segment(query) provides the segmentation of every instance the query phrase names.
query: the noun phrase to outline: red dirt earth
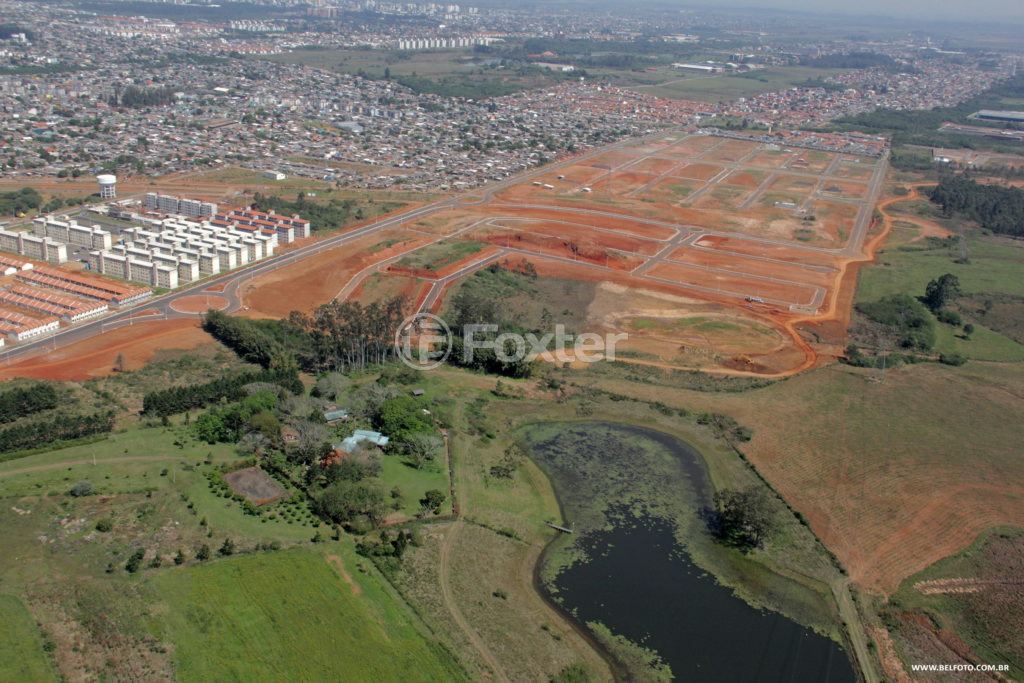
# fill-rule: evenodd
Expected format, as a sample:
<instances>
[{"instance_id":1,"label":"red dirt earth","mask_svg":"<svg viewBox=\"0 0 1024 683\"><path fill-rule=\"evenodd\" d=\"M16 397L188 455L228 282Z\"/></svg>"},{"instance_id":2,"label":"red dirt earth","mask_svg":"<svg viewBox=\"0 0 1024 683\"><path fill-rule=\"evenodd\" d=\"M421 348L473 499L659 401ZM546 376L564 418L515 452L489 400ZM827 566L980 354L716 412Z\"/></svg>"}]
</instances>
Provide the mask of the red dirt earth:
<instances>
[{"instance_id":1,"label":"red dirt earth","mask_svg":"<svg viewBox=\"0 0 1024 683\"><path fill-rule=\"evenodd\" d=\"M141 368L159 349L192 349L200 345L214 342L213 338L201 329L197 320L178 320L174 319L144 322L126 326L50 351L43 350L38 354L12 362L10 367L0 365L0 379L27 377L39 379L83 380L112 374L116 356L122 355L125 371Z\"/></svg>"},{"instance_id":2,"label":"red dirt earth","mask_svg":"<svg viewBox=\"0 0 1024 683\"><path fill-rule=\"evenodd\" d=\"M189 313L203 313L211 308L217 310L222 310L229 305L228 300L220 296L204 295L195 295L180 298L171 303L171 308L178 312Z\"/></svg>"}]
</instances>

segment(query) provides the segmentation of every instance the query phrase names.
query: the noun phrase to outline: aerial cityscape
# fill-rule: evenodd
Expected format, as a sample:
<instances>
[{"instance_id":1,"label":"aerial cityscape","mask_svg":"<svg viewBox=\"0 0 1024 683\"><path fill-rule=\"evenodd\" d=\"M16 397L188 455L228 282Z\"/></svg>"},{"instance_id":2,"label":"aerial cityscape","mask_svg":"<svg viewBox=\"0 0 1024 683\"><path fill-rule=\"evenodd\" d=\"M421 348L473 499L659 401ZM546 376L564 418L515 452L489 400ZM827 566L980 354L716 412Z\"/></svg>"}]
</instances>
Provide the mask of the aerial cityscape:
<instances>
[{"instance_id":1,"label":"aerial cityscape","mask_svg":"<svg viewBox=\"0 0 1024 683\"><path fill-rule=\"evenodd\" d=\"M798 0L714 5L544 2L171 2L140 0L0 1L0 681L419 681L974 682L1024 680L1024 171L1024 13L995 1L815 6Z\"/></svg>"}]
</instances>

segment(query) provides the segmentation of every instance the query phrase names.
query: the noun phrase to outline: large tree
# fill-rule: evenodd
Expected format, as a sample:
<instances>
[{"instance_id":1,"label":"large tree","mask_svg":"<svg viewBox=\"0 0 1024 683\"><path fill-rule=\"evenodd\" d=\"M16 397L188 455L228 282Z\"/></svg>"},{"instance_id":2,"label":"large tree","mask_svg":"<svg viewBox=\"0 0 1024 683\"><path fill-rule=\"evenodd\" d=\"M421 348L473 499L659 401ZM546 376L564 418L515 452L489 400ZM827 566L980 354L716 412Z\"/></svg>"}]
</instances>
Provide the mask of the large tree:
<instances>
[{"instance_id":1,"label":"large tree","mask_svg":"<svg viewBox=\"0 0 1024 683\"><path fill-rule=\"evenodd\" d=\"M962 292L958 278L954 275L950 274L944 274L940 278L931 280L926 287L925 294L925 302L928 307L934 311L942 309L947 303L956 298L962 296Z\"/></svg>"},{"instance_id":2,"label":"large tree","mask_svg":"<svg viewBox=\"0 0 1024 683\"><path fill-rule=\"evenodd\" d=\"M723 542L745 550L757 548L767 539L773 535L777 527L775 511L771 494L764 487L752 486L741 490L725 489L716 492L714 498L718 511L719 528L718 535Z\"/></svg>"}]
</instances>

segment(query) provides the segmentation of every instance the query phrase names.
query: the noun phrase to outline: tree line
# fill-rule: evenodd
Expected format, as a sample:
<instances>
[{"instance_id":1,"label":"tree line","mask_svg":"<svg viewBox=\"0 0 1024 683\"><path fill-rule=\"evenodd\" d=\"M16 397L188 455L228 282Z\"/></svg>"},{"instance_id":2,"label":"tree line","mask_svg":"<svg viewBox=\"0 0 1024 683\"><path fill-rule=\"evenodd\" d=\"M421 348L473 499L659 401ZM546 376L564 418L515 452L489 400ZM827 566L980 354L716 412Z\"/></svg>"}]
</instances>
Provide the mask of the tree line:
<instances>
[{"instance_id":1,"label":"tree line","mask_svg":"<svg viewBox=\"0 0 1024 683\"><path fill-rule=\"evenodd\" d=\"M269 369L286 369L294 367L316 374L326 371L345 372L362 369L370 365L382 365L395 358L395 334L410 307L408 298L401 296L384 299L364 306L358 301L332 302L318 307L308 313L293 311L288 319L274 321L239 318L211 310L204 315L203 328L243 358Z\"/></svg>"},{"instance_id":2,"label":"tree line","mask_svg":"<svg viewBox=\"0 0 1024 683\"><path fill-rule=\"evenodd\" d=\"M305 335L308 345L298 350L301 364L319 370L335 370L341 372L364 368L368 365L383 365L395 356L395 336L410 307L408 297L400 296L373 302L365 306L357 301L333 302L317 307L310 315L293 310L288 322Z\"/></svg>"},{"instance_id":3,"label":"tree line","mask_svg":"<svg viewBox=\"0 0 1024 683\"><path fill-rule=\"evenodd\" d=\"M174 100L174 88L170 87L156 88L146 88L130 85L122 93L113 95L110 102L111 106L119 106L129 108L141 108L171 104Z\"/></svg>"},{"instance_id":4,"label":"tree line","mask_svg":"<svg viewBox=\"0 0 1024 683\"><path fill-rule=\"evenodd\" d=\"M0 453L7 453L34 448L57 441L73 440L110 432L114 426L115 415L113 411L89 415L73 415L59 414L50 418L37 420L13 426L0 431Z\"/></svg>"},{"instance_id":5,"label":"tree line","mask_svg":"<svg viewBox=\"0 0 1024 683\"><path fill-rule=\"evenodd\" d=\"M1018 188L975 182L966 171L962 174L948 173L941 173L938 186L931 192L931 201L939 205L947 217L959 215L974 221L983 227L996 233L1014 236L1024 236L1024 191Z\"/></svg>"},{"instance_id":6,"label":"tree line","mask_svg":"<svg viewBox=\"0 0 1024 683\"><path fill-rule=\"evenodd\" d=\"M58 407L59 400L57 392L54 387L48 384L40 383L30 387L14 389L0 393L0 423L8 423L25 416Z\"/></svg>"},{"instance_id":7,"label":"tree line","mask_svg":"<svg viewBox=\"0 0 1024 683\"><path fill-rule=\"evenodd\" d=\"M230 316L222 312L210 309L203 317L203 328L219 341L233 350L243 359L268 369L278 370L291 368L295 366L294 356L286 350L287 337L282 329L279 321L261 321Z\"/></svg>"},{"instance_id":8,"label":"tree line","mask_svg":"<svg viewBox=\"0 0 1024 683\"><path fill-rule=\"evenodd\" d=\"M373 206L363 205L352 199L332 199L326 202L309 201L303 192L298 193L294 202L275 195L264 195L258 192L254 194L253 207L262 211L273 211L278 214L289 215L299 214L304 218L311 221L312 232L326 232L340 229L353 222L376 216L380 216L405 206L399 202L389 202L377 203Z\"/></svg>"},{"instance_id":9,"label":"tree line","mask_svg":"<svg viewBox=\"0 0 1024 683\"><path fill-rule=\"evenodd\" d=\"M15 216L21 213L28 213L34 209L38 209L42 204L42 197L34 188L28 187L24 187L17 191L6 192L0 195L0 212L4 215L11 215Z\"/></svg>"},{"instance_id":10,"label":"tree line","mask_svg":"<svg viewBox=\"0 0 1024 683\"><path fill-rule=\"evenodd\" d=\"M304 388L298 377L296 369L290 369L243 373L201 384L169 388L146 394L143 399L143 414L164 417L207 406L222 399L237 401L246 397L245 385L257 382L263 382L275 384L295 394L304 394Z\"/></svg>"}]
</instances>

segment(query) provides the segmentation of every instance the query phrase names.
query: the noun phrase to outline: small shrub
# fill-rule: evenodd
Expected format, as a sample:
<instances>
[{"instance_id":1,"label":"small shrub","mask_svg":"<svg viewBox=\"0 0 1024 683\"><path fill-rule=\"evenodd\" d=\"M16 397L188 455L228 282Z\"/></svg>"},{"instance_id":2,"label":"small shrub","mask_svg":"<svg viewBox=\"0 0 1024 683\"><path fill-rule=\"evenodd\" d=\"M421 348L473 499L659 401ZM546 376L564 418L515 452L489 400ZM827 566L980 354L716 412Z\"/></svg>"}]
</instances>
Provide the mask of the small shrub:
<instances>
[{"instance_id":1,"label":"small shrub","mask_svg":"<svg viewBox=\"0 0 1024 683\"><path fill-rule=\"evenodd\" d=\"M198 561L203 561L208 560L211 556L211 550L208 544L204 544L197 553L196 557Z\"/></svg>"},{"instance_id":2,"label":"small shrub","mask_svg":"<svg viewBox=\"0 0 1024 683\"><path fill-rule=\"evenodd\" d=\"M96 526L95 525L96 530L102 533L107 533L112 531L114 525L112 520L108 518L104 518L97 521Z\"/></svg>"},{"instance_id":3,"label":"small shrub","mask_svg":"<svg viewBox=\"0 0 1024 683\"><path fill-rule=\"evenodd\" d=\"M125 568L129 573L133 573L137 572L141 565L141 563L145 556L146 552L144 548L140 548L130 557L126 563Z\"/></svg>"},{"instance_id":4,"label":"small shrub","mask_svg":"<svg viewBox=\"0 0 1024 683\"><path fill-rule=\"evenodd\" d=\"M960 314L955 311L947 309L943 309L938 314L938 320L943 323L956 327L960 327L962 324L962 318Z\"/></svg>"},{"instance_id":5,"label":"small shrub","mask_svg":"<svg viewBox=\"0 0 1024 683\"><path fill-rule=\"evenodd\" d=\"M85 481L80 481L73 485L70 490L71 495L77 497L81 497L93 495L94 491L93 485L90 481L84 480Z\"/></svg>"},{"instance_id":6,"label":"small shrub","mask_svg":"<svg viewBox=\"0 0 1024 683\"><path fill-rule=\"evenodd\" d=\"M967 358L960 354L953 353L951 354L941 354L939 359L940 363L957 367L965 365L967 362Z\"/></svg>"},{"instance_id":7,"label":"small shrub","mask_svg":"<svg viewBox=\"0 0 1024 683\"><path fill-rule=\"evenodd\" d=\"M504 600L508 599L508 593L502 589L496 589L492 595L497 598Z\"/></svg>"}]
</instances>

